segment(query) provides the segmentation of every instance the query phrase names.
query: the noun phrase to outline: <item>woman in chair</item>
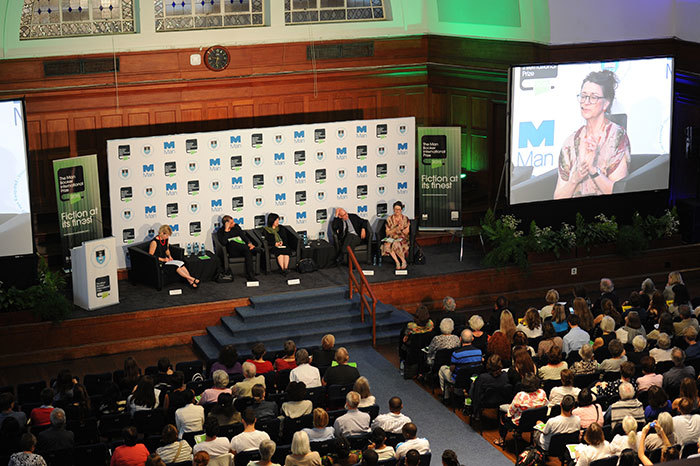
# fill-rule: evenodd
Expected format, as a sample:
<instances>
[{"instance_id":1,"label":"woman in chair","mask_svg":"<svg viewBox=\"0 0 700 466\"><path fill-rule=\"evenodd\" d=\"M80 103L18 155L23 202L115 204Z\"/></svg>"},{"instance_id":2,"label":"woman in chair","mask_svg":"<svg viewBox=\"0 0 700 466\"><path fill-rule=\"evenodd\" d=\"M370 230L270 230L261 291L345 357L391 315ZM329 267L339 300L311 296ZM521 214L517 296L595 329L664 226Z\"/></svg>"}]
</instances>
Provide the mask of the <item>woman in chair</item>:
<instances>
[{"instance_id":1,"label":"woman in chair","mask_svg":"<svg viewBox=\"0 0 700 466\"><path fill-rule=\"evenodd\" d=\"M158 231L158 235L152 240L149 246L149 253L157 258L161 267L163 267L168 277L172 277L175 273L185 279L192 288L197 288L200 280L192 276L184 265L169 264L173 259L169 247L169 238L172 234L172 228L168 225L161 225Z\"/></svg>"},{"instance_id":2,"label":"woman in chair","mask_svg":"<svg viewBox=\"0 0 700 466\"><path fill-rule=\"evenodd\" d=\"M281 274L285 276L288 272L290 257L290 249L288 246L287 231L279 226L279 216L274 213L269 213L267 219L267 225L264 229L264 237L266 241L270 246L270 252L275 255Z\"/></svg>"},{"instance_id":3,"label":"woman in chair","mask_svg":"<svg viewBox=\"0 0 700 466\"><path fill-rule=\"evenodd\" d=\"M390 255L395 262L397 270L406 269L407 265L406 259L408 254L409 246L410 222L408 218L402 213L404 206L401 201L396 201L393 205L393 214L387 218L385 228L386 236L381 245L381 252L383 256Z\"/></svg>"}]
</instances>

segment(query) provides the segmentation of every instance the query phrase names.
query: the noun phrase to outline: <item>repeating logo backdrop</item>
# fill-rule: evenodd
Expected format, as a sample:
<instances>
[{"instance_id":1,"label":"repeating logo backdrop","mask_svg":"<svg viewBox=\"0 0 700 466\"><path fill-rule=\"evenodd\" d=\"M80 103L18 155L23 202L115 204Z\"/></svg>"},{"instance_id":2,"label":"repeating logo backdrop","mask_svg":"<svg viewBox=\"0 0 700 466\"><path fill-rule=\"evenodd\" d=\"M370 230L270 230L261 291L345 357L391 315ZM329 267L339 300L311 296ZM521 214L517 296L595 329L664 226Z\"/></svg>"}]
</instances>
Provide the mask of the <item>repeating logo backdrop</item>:
<instances>
[{"instance_id":1,"label":"repeating logo backdrop","mask_svg":"<svg viewBox=\"0 0 700 466\"><path fill-rule=\"evenodd\" d=\"M375 223L390 213L392 203L400 199L406 206L405 215L414 217L415 119L411 117L380 120L366 120L295 126L185 134L108 141L107 146L112 228L118 243L117 261L121 268L127 266L126 249L129 244L142 241L155 235L160 224L169 224L173 230L172 243L203 243L212 250L212 232L219 226L221 216L229 214L244 228L263 226L268 212L280 214L282 223L290 225L297 231L306 231L310 239L327 238L328 224L336 207L341 207Z\"/></svg>"}]
</instances>

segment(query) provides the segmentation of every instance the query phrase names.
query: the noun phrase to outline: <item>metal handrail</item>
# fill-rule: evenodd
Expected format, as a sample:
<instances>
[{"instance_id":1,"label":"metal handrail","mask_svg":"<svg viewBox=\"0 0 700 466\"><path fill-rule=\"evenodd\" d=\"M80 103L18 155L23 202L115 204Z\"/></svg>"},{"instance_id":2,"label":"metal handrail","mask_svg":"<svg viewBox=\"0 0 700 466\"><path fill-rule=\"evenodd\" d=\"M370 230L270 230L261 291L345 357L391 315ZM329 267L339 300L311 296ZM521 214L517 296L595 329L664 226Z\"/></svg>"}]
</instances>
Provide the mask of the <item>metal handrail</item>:
<instances>
[{"instance_id":1,"label":"metal handrail","mask_svg":"<svg viewBox=\"0 0 700 466\"><path fill-rule=\"evenodd\" d=\"M352 249L348 245L347 250L348 254L349 280L349 298L352 299L355 288L360 296L361 320L364 324L365 307L372 318L372 345L376 348L376 298L373 291L368 282L362 270ZM358 270L360 279L359 284L354 274L353 267ZM367 301L365 293L371 298L371 306Z\"/></svg>"}]
</instances>

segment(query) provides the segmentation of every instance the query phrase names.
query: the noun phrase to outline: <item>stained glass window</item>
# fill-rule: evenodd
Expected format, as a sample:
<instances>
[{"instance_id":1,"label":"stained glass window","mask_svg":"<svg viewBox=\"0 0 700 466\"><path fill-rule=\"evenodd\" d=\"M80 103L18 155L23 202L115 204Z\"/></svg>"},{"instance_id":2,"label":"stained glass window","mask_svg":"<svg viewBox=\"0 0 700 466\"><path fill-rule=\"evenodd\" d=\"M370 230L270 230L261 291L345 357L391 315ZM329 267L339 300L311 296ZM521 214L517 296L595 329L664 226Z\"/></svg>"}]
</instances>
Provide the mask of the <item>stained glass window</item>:
<instances>
[{"instance_id":1,"label":"stained glass window","mask_svg":"<svg viewBox=\"0 0 700 466\"><path fill-rule=\"evenodd\" d=\"M134 0L24 0L20 28L20 40L90 35L107 35L129 33L135 33L134 8Z\"/></svg>"},{"instance_id":2,"label":"stained glass window","mask_svg":"<svg viewBox=\"0 0 700 466\"><path fill-rule=\"evenodd\" d=\"M285 0L285 25L296 24L321 23L328 22L341 22L385 20L384 0Z\"/></svg>"},{"instance_id":3,"label":"stained glass window","mask_svg":"<svg viewBox=\"0 0 700 466\"><path fill-rule=\"evenodd\" d=\"M155 14L155 32L179 31L184 30L240 27L264 26L264 0L154 0Z\"/></svg>"}]
</instances>

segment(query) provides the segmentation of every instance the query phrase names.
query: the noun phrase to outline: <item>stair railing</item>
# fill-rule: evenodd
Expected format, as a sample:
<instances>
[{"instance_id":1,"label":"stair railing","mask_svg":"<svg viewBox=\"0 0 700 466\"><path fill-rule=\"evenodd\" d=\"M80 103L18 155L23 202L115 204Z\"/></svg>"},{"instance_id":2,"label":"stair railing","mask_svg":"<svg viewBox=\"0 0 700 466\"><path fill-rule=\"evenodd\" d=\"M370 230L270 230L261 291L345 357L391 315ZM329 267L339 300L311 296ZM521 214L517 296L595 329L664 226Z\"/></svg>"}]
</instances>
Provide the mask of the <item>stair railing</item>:
<instances>
[{"instance_id":1,"label":"stair railing","mask_svg":"<svg viewBox=\"0 0 700 466\"><path fill-rule=\"evenodd\" d=\"M361 322L364 322L366 309L372 319L372 345L376 348L376 304L377 300L352 249L348 245L347 249L348 255L349 279L349 298L352 299L355 289L360 296ZM355 276L354 268L359 272L359 282ZM367 299L367 298L371 298L371 306Z\"/></svg>"}]
</instances>

